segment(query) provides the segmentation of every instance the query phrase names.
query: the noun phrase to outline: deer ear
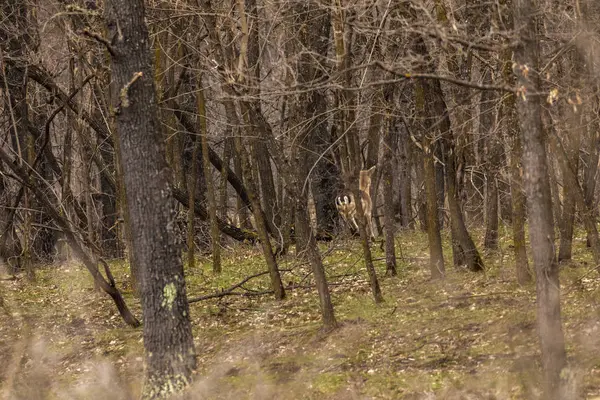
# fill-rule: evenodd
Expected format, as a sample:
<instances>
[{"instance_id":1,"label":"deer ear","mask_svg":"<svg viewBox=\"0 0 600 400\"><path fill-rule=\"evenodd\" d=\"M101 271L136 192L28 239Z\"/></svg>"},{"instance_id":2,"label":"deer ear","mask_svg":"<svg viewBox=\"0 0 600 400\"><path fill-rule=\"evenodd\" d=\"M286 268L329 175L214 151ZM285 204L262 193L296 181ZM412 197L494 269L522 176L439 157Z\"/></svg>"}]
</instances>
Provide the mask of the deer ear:
<instances>
[{"instance_id":1,"label":"deer ear","mask_svg":"<svg viewBox=\"0 0 600 400\"><path fill-rule=\"evenodd\" d=\"M367 171L369 174L370 175L373 173L377 166L378 165L375 165L373 166L369 169Z\"/></svg>"}]
</instances>

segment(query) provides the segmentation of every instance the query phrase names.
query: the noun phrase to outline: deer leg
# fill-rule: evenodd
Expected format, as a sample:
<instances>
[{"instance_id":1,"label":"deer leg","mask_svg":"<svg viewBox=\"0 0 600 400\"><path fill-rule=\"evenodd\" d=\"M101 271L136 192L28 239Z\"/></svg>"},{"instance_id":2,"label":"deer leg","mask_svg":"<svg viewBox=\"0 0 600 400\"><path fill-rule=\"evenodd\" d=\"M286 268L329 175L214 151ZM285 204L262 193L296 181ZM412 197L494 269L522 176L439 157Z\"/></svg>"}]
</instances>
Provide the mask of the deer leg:
<instances>
[{"instance_id":1,"label":"deer leg","mask_svg":"<svg viewBox=\"0 0 600 400\"><path fill-rule=\"evenodd\" d=\"M359 228L354 215L351 216L351 221L353 225L357 232L359 232Z\"/></svg>"}]
</instances>

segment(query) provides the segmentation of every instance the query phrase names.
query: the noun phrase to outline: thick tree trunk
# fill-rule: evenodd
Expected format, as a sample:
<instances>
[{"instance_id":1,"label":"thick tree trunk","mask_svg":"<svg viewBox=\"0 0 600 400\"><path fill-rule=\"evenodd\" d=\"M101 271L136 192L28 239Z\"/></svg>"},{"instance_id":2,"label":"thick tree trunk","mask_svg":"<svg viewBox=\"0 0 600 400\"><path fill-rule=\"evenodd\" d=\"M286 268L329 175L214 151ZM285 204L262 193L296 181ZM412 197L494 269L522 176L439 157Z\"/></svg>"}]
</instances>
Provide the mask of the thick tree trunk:
<instances>
[{"instance_id":1,"label":"thick tree trunk","mask_svg":"<svg viewBox=\"0 0 600 400\"><path fill-rule=\"evenodd\" d=\"M515 51L515 62L513 69L517 77L518 86L523 87L526 98L518 100L517 107L524 145L523 162L525 173L524 177L529 215L529 226L533 259L536 271L537 301L537 312L544 376L544 398L550 400L563 398L562 371L566 364L566 353L561 320L559 271L554 244L554 232L550 186L548 171L545 138L541 116L541 99L539 94L539 77L536 73L539 66L539 45L537 37L536 17L538 10L534 0L514 0L514 9L515 27L519 27L520 42Z\"/></svg>"},{"instance_id":2,"label":"thick tree trunk","mask_svg":"<svg viewBox=\"0 0 600 400\"><path fill-rule=\"evenodd\" d=\"M176 244L175 225L175 206L169 186L172 171L167 167L164 140L159 120L148 32L144 19L145 15L144 2L140 0L109 0L106 5L106 20L111 47L111 66L115 85L119 94L119 106L116 117L116 127L119 132L120 147L126 193L131 222L133 249L142 277L142 306L144 317L144 345L146 352L146 377L142 397L149 399L166 398L181 390L189 384L196 365L195 355L180 247Z\"/></svg>"}]
</instances>

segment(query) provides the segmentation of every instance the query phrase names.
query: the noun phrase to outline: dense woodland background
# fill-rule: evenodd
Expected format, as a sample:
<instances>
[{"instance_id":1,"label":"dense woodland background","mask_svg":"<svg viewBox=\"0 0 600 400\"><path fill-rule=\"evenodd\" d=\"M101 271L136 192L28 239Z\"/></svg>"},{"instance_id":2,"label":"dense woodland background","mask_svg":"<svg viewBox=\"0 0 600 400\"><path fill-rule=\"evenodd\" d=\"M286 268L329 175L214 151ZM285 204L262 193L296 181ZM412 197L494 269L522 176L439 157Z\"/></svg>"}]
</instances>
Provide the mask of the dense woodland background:
<instances>
[{"instance_id":1,"label":"dense woodland background","mask_svg":"<svg viewBox=\"0 0 600 400\"><path fill-rule=\"evenodd\" d=\"M530 345L539 340L539 380L522 385L540 389L521 393L523 398L572 399L587 391L570 373L578 363L568 361L561 315L559 272L563 265L580 265L580 276L595 277L600 261L600 242L597 229L600 138L600 90L599 5L591 0L546 0L316 1L270 0L66 1L4 0L0 6L0 258L6 282L19 281L20 289L32 288L74 261L87 267L97 291L109 294L124 323L134 329L142 319L145 354L144 398L162 398L189 385L204 349L197 346L189 302L220 301L232 297L284 300L299 289L319 294L312 311L320 314L322 332L339 332L346 325L336 312L336 263L327 257L339 253L340 242L354 256L375 304L390 303L384 281L410 270L429 271L429 290L458 274L464 281L490 279L497 268L510 269L509 290L532 293L535 282L537 332ZM356 233L344 225L335 207L335 197L344 190L358 194L358 172L376 165L371 190L376 241L369 240L362 217ZM195 273L233 276L239 281L210 281L222 291L188 298L186 289ZM402 253L403 239L428 242L426 264ZM261 269L248 270L230 259L243 248L260 258ZM289 260L308 266L309 281L289 278ZM9 290L0 299L14 310L18 303ZM266 278L261 290L243 286L256 278ZM3 383L14 381L7 369Z\"/></svg>"}]
</instances>

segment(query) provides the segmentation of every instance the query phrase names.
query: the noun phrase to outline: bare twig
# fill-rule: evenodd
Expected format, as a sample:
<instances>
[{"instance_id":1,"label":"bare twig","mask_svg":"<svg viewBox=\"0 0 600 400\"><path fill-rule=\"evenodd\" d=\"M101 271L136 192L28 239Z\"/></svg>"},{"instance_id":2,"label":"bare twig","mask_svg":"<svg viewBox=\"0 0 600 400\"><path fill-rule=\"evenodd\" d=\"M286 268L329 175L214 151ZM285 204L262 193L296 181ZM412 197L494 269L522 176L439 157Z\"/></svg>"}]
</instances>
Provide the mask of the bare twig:
<instances>
[{"instance_id":1,"label":"bare twig","mask_svg":"<svg viewBox=\"0 0 600 400\"><path fill-rule=\"evenodd\" d=\"M107 49L111 56L116 56L117 54L116 50L112 47L111 43L105 38L99 34L92 32L87 29L83 29L85 30L82 30L82 34L91 38L95 40L101 44Z\"/></svg>"}]
</instances>

